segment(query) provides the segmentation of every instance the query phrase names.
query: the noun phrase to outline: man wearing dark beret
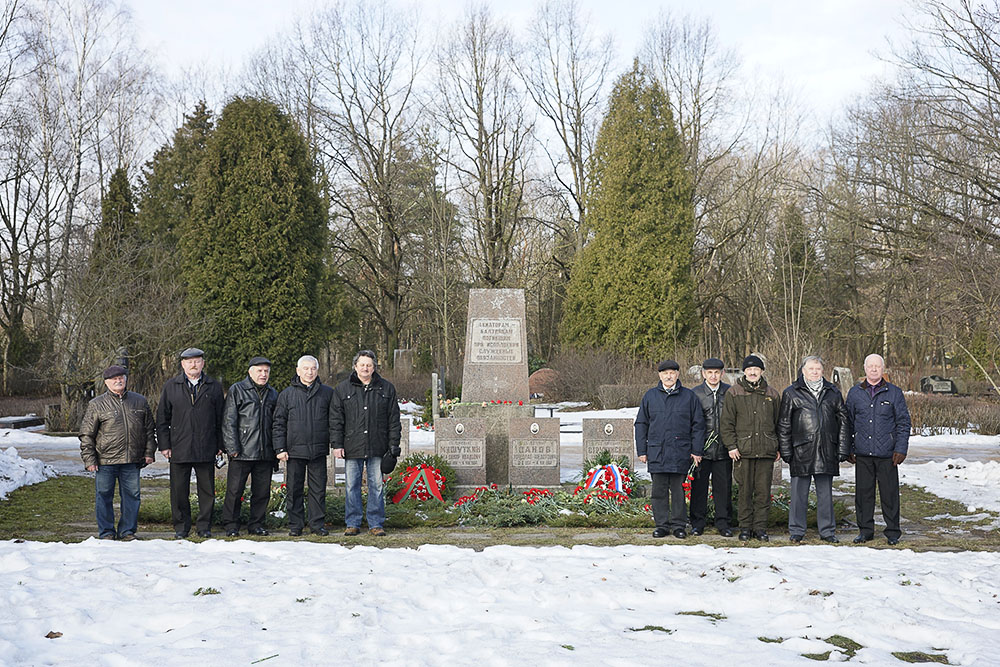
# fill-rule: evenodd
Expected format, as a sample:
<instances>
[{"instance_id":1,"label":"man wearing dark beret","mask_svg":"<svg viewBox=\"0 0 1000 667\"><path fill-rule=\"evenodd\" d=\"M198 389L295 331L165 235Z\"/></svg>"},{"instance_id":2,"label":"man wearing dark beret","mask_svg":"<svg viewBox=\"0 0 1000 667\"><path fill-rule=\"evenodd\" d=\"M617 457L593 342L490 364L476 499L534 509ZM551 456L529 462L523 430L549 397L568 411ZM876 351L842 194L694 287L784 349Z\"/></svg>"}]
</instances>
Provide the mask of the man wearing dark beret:
<instances>
[{"instance_id":1,"label":"man wearing dark beret","mask_svg":"<svg viewBox=\"0 0 1000 667\"><path fill-rule=\"evenodd\" d=\"M248 375L230 387L226 398L223 419L223 443L229 458L226 495L224 501L222 519L229 537L238 536L243 493L249 477L251 483L250 515L247 527L249 534L264 536L269 534L264 527L273 470L276 460L272 442L272 421L278 393L268 383L271 365L267 358L258 356L249 361Z\"/></svg>"},{"instance_id":2,"label":"man wearing dark beret","mask_svg":"<svg viewBox=\"0 0 1000 667\"><path fill-rule=\"evenodd\" d=\"M699 399L704 413L706 426L706 443L701 463L696 467L691 487L690 508L689 517L693 535L702 535L706 524L710 481L714 506L715 526L721 536L732 537L730 521L732 514L732 461L718 434L724 398L731 385L722 381L724 363L718 358L708 358L702 364L702 376L704 381L692 390Z\"/></svg>"},{"instance_id":3,"label":"man wearing dark beret","mask_svg":"<svg viewBox=\"0 0 1000 667\"><path fill-rule=\"evenodd\" d=\"M638 411L635 423L635 438L637 455L640 461L646 464L652 480L651 505L656 526L652 537L660 538L672 533L677 538L686 538L686 521L683 482L692 463L701 462L705 439L705 420L700 402L692 391L682 386L679 377L679 364L673 360L664 360L658 364L659 384L645 393Z\"/></svg>"},{"instance_id":4,"label":"man wearing dark beret","mask_svg":"<svg viewBox=\"0 0 1000 667\"><path fill-rule=\"evenodd\" d=\"M94 472L96 493L95 510L100 539L129 541L135 539L140 501L140 469L155 460L155 426L152 413L146 400L142 395L126 390L127 371L123 366L114 365L107 368L102 374L107 391L89 402L81 424L80 436L81 454L86 470ZM118 484L121 510L117 531L114 522L113 501L116 479Z\"/></svg>"},{"instance_id":5,"label":"man wearing dark beret","mask_svg":"<svg viewBox=\"0 0 1000 667\"><path fill-rule=\"evenodd\" d=\"M157 411L157 426L158 446L170 462L170 492L172 516L176 539L188 537L192 522L189 496L191 471L196 473L199 510L196 525L198 536L205 538L211 537L210 527L215 495L213 464L215 459L222 452L222 420L224 397L221 384L203 372L205 365L204 352L197 348L187 348L180 355L181 373L167 381L163 388Z\"/></svg>"}]
</instances>

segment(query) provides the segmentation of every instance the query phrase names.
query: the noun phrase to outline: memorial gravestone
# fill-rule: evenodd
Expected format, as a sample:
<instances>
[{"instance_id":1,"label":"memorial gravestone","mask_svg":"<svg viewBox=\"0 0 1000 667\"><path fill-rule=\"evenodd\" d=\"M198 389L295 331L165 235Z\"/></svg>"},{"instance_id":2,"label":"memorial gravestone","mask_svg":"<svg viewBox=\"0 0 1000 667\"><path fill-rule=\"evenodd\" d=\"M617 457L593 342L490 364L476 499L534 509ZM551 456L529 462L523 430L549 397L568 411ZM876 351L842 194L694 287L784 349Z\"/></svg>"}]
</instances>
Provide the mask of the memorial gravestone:
<instances>
[{"instance_id":1,"label":"memorial gravestone","mask_svg":"<svg viewBox=\"0 0 1000 667\"><path fill-rule=\"evenodd\" d=\"M584 418L582 430L583 446L583 457L584 461L595 458L603 451L608 451L613 459L626 457L629 462L629 470L635 471L634 420L627 418L608 418L604 419Z\"/></svg>"},{"instance_id":2,"label":"memorial gravestone","mask_svg":"<svg viewBox=\"0 0 1000 667\"><path fill-rule=\"evenodd\" d=\"M449 463L455 471L455 486L460 489L482 486L487 483L486 447L486 435L487 427L486 420L475 418L439 418L435 423L435 454Z\"/></svg>"},{"instance_id":3,"label":"memorial gravestone","mask_svg":"<svg viewBox=\"0 0 1000 667\"><path fill-rule=\"evenodd\" d=\"M560 483L560 420L556 418L526 418L520 417L509 420L509 483L516 488L558 488Z\"/></svg>"},{"instance_id":4,"label":"memorial gravestone","mask_svg":"<svg viewBox=\"0 0 1000 667\"><path fill-rule=\"evenodd\" d=\"M400 460L408 456L410 452L410 439L411 417L400 417L401 429L400 446L401 452L399 456Z\"/></svg>"},{"instance_id":5,"label":"memorial gravestone","mask_svg":"<svg viewBox=\"0 0 1000 667\"><path fill-rule=\"evenodd\" d=\"M470 289L462 394L462 403L490 402L495 400L528 403L528 378L527 346L524 291L519 289Z\"/></svg>"}]
</instances>

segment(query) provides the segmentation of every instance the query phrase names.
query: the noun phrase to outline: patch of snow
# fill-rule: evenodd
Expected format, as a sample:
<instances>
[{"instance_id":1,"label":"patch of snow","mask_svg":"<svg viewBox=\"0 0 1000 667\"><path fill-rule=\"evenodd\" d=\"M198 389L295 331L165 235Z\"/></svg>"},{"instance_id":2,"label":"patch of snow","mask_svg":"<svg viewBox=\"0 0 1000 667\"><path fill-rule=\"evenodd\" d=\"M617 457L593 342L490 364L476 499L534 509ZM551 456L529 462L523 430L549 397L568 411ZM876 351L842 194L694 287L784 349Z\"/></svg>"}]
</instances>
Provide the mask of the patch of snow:
<instances>
[{"instance_id":1,"label":"patch of snow","mask_svg":"<svg viewBox=\"0 0 1000 667\"><path fill-rule=\"evenodd\" d=\"M56 475L55 470L36 459L24 459L20 457L15 447L9 447L5 450L0 450L0 500L6 499L9 493L20 487L37 483Z\"/></svg>"}]
</instances>

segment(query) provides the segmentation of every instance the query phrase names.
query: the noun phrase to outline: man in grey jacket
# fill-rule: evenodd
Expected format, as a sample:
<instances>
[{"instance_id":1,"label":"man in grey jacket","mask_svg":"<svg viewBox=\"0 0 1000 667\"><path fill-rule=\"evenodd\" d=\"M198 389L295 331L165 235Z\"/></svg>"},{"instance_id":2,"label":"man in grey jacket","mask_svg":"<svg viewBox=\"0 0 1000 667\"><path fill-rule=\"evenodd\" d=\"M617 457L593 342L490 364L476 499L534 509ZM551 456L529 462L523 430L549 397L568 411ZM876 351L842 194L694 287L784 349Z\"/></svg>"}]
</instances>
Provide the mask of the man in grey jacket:
<instances>
[{"instance_id":1,"label":"man in grey jacket","mask_svg":"<svg viewBox=\"0 0 1000 667\"><path fill-rule=\"evenodd\" d=\"M102 373L108 391L90 401L82 421L80 434L81 454L85 469L95 473L95 510L100 539L129 541L135 539L140 501L139 469L154 461L156 445L154 419L146 399L139 394L126 390L127 372L123 366L112 365ZM116 481L119 489L121 512L116 532L114 518L113 500Z\"/></svg>"}]
</instances>

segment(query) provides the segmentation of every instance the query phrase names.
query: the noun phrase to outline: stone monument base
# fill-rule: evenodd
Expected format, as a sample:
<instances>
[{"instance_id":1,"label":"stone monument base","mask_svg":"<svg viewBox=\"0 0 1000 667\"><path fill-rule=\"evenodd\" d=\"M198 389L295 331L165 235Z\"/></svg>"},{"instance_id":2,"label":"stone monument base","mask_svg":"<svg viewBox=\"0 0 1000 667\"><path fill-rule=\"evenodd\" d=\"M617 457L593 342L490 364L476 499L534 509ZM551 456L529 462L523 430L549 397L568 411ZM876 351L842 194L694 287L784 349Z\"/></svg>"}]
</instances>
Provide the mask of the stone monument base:
<instances>
[{"instance_id":1,"label":"stone monument base","mask_svg":"<svg viewBox=\"0 0 1000 667\"><path fill-rule=\"evenodd\" d=\"M531 418L534 414L534 408L529 405L489 405L485 407L478 405L457 405L453 410L453 416L459 418L480 418L486 420L486 483L495 483L501 487L506 487L510 484L509 469L509 421L514 418Z\"/></svg>"}]
</instances>

